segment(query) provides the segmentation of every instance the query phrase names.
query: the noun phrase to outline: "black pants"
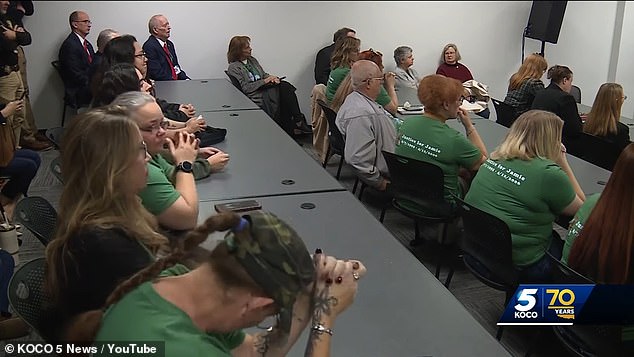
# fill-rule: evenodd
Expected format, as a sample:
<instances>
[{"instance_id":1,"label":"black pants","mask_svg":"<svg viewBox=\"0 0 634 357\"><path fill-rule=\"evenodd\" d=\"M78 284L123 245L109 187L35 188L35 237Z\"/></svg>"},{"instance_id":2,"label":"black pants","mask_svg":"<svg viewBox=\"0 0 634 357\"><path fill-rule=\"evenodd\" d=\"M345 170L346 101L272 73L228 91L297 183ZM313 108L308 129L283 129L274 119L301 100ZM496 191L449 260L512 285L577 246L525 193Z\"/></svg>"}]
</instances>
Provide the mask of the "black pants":
<instances>
[{"instance_id":1,"label":"black pants","mask_svg":"<svg viewBox=\"0 0 634 357\"><path fill-rule=\"evenodd\" d=\"M289 135L293 135L298 122L305 119L304 115L301 112L296 94L296 88L291 84L282 80L279 85L279 98L278 123Z\"/></svg>"}]
</instances>

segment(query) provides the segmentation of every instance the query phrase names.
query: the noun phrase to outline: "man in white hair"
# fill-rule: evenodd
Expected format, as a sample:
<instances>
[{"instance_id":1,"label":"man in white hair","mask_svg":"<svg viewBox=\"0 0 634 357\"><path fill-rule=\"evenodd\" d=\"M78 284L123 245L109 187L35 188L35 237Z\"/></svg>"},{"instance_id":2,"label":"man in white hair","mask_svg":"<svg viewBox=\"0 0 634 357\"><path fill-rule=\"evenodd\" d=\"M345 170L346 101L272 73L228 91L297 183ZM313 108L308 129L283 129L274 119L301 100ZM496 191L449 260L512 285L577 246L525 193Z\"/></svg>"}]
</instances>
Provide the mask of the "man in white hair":
<instances>
[{"instance_id":1,"label":"man in white hair","mask_svg":"<svg viewBox=\"0 0 634 357\"><path fill-rule=\"evenodd\" d=\"M169 40L171 33L171 27L167 18L163 15L158 14L151 17L148 24L148 28L150 35L148 39L142 46L148 61L148 66L147 77L156 81L173 80L181 80L190 79L185 72L180 66L173 42Z\"/></svg>"},{"instance_id":2,"label":"man in white hair","mask_svg":"<svg viewBox=\"0 0 634 357\"><path fill-rule=\"evenodd\" d=\"M381 151L385 150L393 153L396 140L396 131L391 115L380 105L375 100L379 95L384 79L383 73L374 62L367 60L359 60L353 64L350 74L352 82L353 91L346 98L343 104L338 111L336 121L337 126L345 138L345 161L354 168L358 177L368 185L384 192L389 184L389 172Z\"/></svg>"}]
</instances>

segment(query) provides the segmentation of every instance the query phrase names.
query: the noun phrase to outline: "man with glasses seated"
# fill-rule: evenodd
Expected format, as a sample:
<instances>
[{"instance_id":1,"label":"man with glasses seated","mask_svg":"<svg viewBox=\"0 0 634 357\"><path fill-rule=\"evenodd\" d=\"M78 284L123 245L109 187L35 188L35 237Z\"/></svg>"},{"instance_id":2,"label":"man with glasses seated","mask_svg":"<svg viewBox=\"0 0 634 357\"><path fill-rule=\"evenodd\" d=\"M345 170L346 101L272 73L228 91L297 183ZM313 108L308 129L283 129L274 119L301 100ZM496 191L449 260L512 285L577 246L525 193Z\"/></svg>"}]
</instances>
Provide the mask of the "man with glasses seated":
<instances>
[{"instance_id":1,"label":"man with glasses seated","mask_svg":"<svg viewBox=\"0 0 634 357\"><path fill-rule=\"evenodd\" d=\"M200 165L207 165L204 160L196 160L199 154L207 156L207 160L214 156L216 149L210 148L199 149L198 142L194 135L178 131L174 139L167 138L166 123L161 109L150 94L141 92L126 92L118 96L111 104L126 107L130 114L130 118L136 122L140 130L148 152L151 156L148 166L147 186L139 194L146 209L157 217L160 225L166 229L177 230L188 230L195 227L198 219L198 198L195 181L204 170ZM170 163L164 156L169 156L176 165ZM222 164L223 168L228 160L228 155L224 154L226 159ZM166 144L168 149L164 149Z\"/></svg>"},{"instance_id":2,"label":"man with glasses seated","mask_svg":"<svg viewBox=\"0 0 634 357\"><path fill-rule=\"evenodd\" d=\"M358 60L352 66L350 73L351 83L353 90L347 97L337 113L336 124L345 139L345 161L354 168L358 177L367 184L381 191L385 191L389 182L389 173L381 151L385 150L390 152L394 150L396 138L396 130L391 117L382 106L377 103L376 99L380 94L384 79L383 74L378 65L368 60Z\"/></svg>"},{"instance_id":3,"label":"man with glasses seated","mask_svg":"<svg viewBox=\"0 0 634 357\"><path fill-rule=\"evenodd\" d=\"M95 55L93 47L86 37L90 32L92 22L88 14L82 11L73 11L69 17L69 23L71 28L71 32L61 45L58 57L61 67L61 73L65 89L65 95L75 101L78 106L88 105L91 100L91 93L89 87L89 75L90 67Z\"/></svg>"}]
</instances>

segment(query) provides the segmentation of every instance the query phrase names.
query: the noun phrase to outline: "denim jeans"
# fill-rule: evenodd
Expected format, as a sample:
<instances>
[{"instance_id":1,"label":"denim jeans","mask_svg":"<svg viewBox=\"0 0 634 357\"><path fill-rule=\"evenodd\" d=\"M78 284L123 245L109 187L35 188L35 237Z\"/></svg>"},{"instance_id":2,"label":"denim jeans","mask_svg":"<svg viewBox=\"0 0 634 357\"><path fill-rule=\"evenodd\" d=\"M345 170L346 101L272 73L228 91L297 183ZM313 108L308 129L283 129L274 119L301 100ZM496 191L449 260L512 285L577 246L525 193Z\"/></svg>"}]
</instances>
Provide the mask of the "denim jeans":
<instances>
[{"instance_id":1,"label":"denim jeans","mask_svg":"<svg viewBox=\"0 0 634 357\"><path fill-rule=\"evenodd\" d=\"M2 190L3 195L10 199L14 199L21 193L26 196L31 182L35 176L41 163L40 155L35 151L24 149L16 150L13 158L9 164L5 167L0 167L0 175L11 177L10 181L6 184Z\"/></svg>"}]
</instances>

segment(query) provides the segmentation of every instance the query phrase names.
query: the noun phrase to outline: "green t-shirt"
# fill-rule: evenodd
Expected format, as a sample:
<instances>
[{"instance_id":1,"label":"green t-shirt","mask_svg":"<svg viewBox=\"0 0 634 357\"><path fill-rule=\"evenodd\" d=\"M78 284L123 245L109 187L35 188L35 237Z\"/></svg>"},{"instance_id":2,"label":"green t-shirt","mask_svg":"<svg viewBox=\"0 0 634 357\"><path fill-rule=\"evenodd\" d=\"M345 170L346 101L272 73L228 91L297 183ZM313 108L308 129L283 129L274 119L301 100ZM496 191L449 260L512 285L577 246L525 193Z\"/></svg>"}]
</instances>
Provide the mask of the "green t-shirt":
<instances>
[{"instance_id":1,"label":"green t-shirt","mask_svg":"<svg viewBox=\"0 0 634 357\"><path fill-rule=\"evenodd\" d=\"M462 197L458 182L458 172L460 167L471 169L482 157L481 152L461 133L441 122L425 116L413 116L404 121L399 129L395 150L396 154L434 164L441 168L444 174L444 195L446 200L453 201L451 194Z\"/></svg>"},{"instance_id":2,"label":"green t-shirt","mask_svg":"<svg viewBox=\"0 0 634 357\"><path fill-rule=\"evenodd\" d=\"M552 234L553 223L556 218L575 198L575 193L572 185L568 177L560 167L551 160L540 158L525 161L517 159L496 161L488 158L480 168L471 185L465 198L466 202L504 221L508 226L512 236L512 256L515 265L519 267L530 265L543 257L549 245Z\"/></svg>"},{"instance_id":3,"label":"green t-shirt","mask_svg":"<svg viewBox=\"0 0 634 357\"><path fill-rule=\"evenodd\" d=\"M147 166L148 170L147 186L139 194L142 200L142 203L149 212L156 216L161 214L168 208L180 197L180 193L176 190L174 185L171 181L174 174L174 166L159 154L152 157Z\"/></svg>"},{"instance_id":4,"label":"green t-shirt","mask_svg":"<svg viewBox=\"0 0 634 357\"><path fill-rule=\"evenodd\" d=\"M157 294L153 287L152 282L148 281L142 284L108 309L105 314L95 340L96 343L110 341L165 341L165 356L231 356L231 351L243 343L246 334L240 330L223 334L205 333L196 327L189 316L183 311ZM177 265L164 271L160 276L175 276L187 273L188 269L181 265Z\"/></svg>"},{"instance_id":5,"label":"green t-shirt","mask_svg":"<svg viewBox=\"0 0 634 357\"><path fill-rule=\"evenodd\" d=\"M600 192L587 197L585 202L583 204L579 209L577 213L573 219L570 223L570 226L563 249L561 261L566 264L568 263L568 257L573 244L576 238L577 238L583 227L592 210L596 204L600 196Z\"/></svg>"},{"instance_id":6,"label":"green t-shirt","mask_svg":"<svg viewBox=\"0 0 634 357\"><path fill-rule=\"evenodd\" d=\"M326 94L327 102L331 103L341 83L349 73L351 69L344 67L339 67L330 72L327 84L326 90ZM382 106L384 106L390 103L391 99L385 88L382 86L379 95L375 101Z\"/></svg>"}]
</instances>

